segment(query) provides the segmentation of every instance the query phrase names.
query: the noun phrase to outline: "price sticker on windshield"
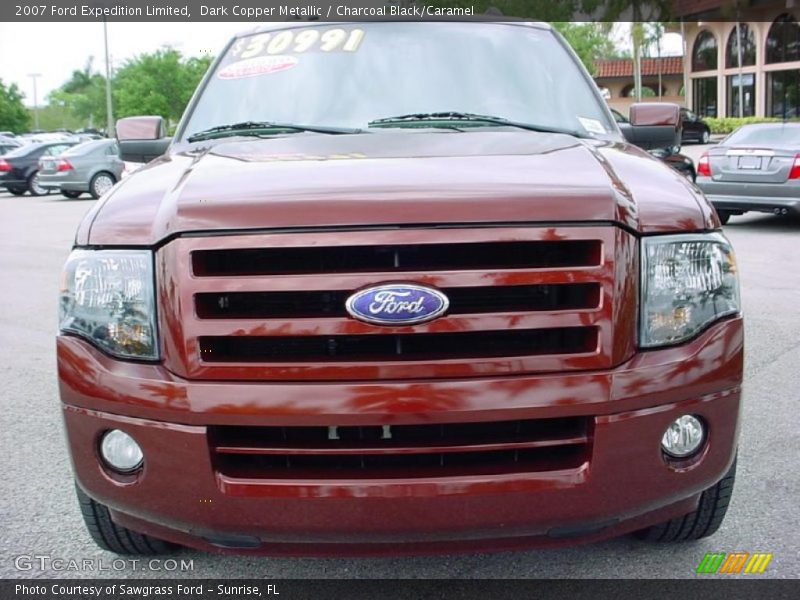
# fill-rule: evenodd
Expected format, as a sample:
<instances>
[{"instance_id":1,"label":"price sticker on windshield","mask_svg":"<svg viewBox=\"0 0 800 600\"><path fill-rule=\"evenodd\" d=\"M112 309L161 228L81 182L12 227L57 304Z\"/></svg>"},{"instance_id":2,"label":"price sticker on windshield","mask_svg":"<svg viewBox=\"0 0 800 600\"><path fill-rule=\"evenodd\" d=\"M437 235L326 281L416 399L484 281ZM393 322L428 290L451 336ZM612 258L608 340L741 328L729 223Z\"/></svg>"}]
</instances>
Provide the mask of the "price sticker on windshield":
<instances>
[{"instance_id":1,"label":"price sticker on windshield","mask_svg":"<svg viewBox=\"0 0 800 600\"><path fill-rule=\"evenodd\" d=\"M296 54L302 54L308 52L330 53L335 52L357 52L365 35L365 30L358 28L345 28L337 27L328 29L314 28L262 33L238 39L231 49L228 56L233 59L242 60L262 56Z\"/></svg>"}]
</instances>

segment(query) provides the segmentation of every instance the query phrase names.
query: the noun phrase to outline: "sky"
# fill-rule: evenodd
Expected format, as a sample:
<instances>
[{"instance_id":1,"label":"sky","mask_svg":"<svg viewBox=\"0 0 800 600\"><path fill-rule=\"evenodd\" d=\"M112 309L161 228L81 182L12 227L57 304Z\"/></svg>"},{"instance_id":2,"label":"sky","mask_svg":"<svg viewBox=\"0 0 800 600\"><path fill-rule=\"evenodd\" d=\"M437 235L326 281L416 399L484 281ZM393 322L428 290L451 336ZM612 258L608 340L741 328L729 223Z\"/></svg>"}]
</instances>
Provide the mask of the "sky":
<instances>
[{"instance_id":1,"label":"sky","mask_svg":"<svg viewBox=\"0 0 800 600\"><path fill-rule=\"evenodd\" d=\"M68 79L73 70L84 68L89 56L93 56L93 70L105 73L103 34L103 24L98 22L58 23L0 23L0 78L6 83L16 83L24 94L26 105L33 106L33 83L29 73L41 73L36 81L38 105L44 105L47 94L57 88ZM110 56L112 65L118 65L139 54L151 52L165 46L172 46L188 56L198 56L207 53L217 55L233 34L254 29L254 22L184 23L149 22L145 23L110 22L108 26ZM680 36L668 34L662 47L663 55L681 54ZM625 24L618 24L614 37L617 42L627 39Z\"/></svg>"},{"instance_id":2,"label":"sky","mask_svg":"<svg viewBox=\"0 0 800 600\"><path fill-rule=\"evenodd\" d=\"M105 74L103 27L102 22L58 23L0 23L0 78L6 83L16 83L24 94L26 105L33 106L33 85L30 73L40 73L37 82L38 104L42 105L47 94L60 86L75 69L83 69L89 56L94 56L94 70ZM164 46L172 46L186 55L195 56L207 53L218 54L233 34L254 29L253 22L187 23L130 23L112 22L108 24L109 48L112 66L139 54L152 52Z\"/></svg>"}]
</instances>

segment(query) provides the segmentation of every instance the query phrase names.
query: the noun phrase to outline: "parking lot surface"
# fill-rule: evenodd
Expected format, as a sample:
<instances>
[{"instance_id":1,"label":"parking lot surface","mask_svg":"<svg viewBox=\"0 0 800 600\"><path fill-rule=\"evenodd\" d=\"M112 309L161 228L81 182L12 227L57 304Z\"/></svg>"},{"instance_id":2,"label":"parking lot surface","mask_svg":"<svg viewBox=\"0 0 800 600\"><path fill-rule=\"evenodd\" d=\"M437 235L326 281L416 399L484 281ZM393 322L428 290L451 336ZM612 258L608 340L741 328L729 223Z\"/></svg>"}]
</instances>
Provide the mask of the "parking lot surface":
<instances>
[{"instance_id":1,"label":"parking lot surface","mask_svg":"<svg viewBox=\"0 0 800 600\"><path fill-rule=\"evenodd\" d=\"M85 532L74 496L70 467L62 428L55 371L54 337L56 330L58 277L80 219L95 203L87 197L72 201L56 195L13 197L0 192L0 365L2 408L0 423L0 452L4 458L3 500L0 504L0 577L238 577L261 578L528 578L691 577L706 552L770 552L775 554L764 576L787 578L800 576L798 500L800 493L800 396L800 309L800 220L755 214L733 218L725 231L735 245L741 272L746 323L746 390L741 435L738 479L728 516L721 530L709 539L677 545L655 545L628 538L564 549L476 555L366 559L279 559L212 555L186 550L168 557L192 561L192 570L171 573L143 564L118 570L109 567L116 556L99 550ZM92 559L96 570L57 570L46 560L21 561L17 558L36 555L71 560ZM683 151L696 159L704 148L688 145Z\"/></svg>"}]
</instances>

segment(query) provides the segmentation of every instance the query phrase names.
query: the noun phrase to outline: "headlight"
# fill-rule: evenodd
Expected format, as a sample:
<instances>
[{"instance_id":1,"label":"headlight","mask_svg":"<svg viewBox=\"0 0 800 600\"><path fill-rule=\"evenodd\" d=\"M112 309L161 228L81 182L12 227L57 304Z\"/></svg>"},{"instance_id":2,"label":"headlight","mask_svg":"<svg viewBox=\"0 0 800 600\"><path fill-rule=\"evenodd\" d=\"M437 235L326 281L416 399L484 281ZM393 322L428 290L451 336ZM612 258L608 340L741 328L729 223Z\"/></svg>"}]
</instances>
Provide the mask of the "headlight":
<instances>
[{"instance_id":1,"label":"headlight","mask_svg":"<svg viewBox=\"0 0 800 600\"><path fill-rule=\"evenodd\" d=\"M72 252L66 263L62 276L59 304L59 330L80 335L111 354L125 358L156 359L158 355L154 294L153 253L147 250L77 250Z\"/></svg>"},{"instance_id":2,"label":"headlight","mask_svg":"<svg viewBox=\"0 0 800 600\"><path fill-rule=\"evenodd\" d=\"M642 276L640 312L640 346L649 347L679 343L695 335L710 323L724 316L738 313L740 309L739 286L735 259L732 247L721 233L647 237L642 239Z\"/></svg>"}]
</instances>

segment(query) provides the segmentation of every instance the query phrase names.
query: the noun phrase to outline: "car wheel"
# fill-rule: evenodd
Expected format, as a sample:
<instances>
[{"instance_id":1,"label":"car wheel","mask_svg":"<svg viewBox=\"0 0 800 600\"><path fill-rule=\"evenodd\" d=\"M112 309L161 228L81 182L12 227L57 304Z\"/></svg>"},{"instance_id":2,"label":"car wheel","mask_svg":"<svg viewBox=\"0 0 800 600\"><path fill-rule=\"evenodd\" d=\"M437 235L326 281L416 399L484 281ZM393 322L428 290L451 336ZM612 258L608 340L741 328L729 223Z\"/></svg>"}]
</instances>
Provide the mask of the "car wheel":
<instances>
[{"instance_id":1,"label":"car wheel","mask_svg":"<svg viewBox=\"0 0 800 600\"><path fill-rule=\"evenodd\" d=\"M28 180L28 190L32 196L41 196L49 194L50 190L41 186L39 183L39 175L38 170L30 176Z\"/></svg>"},{"instance_id":2,"label":"car wheel","mask_svg":"<svg viewBox=\"0 0 800 600\"><path fill-rule=\"evenodd\" d=\"M731 216L731 213L727 211L722 210L718 210L717 213L721 223L723 225L727 224Z\"/></svg>"},{"instance_id":3,"label":"car wheel","mask_svg":"<svg viewBox=\"0 0 800 600\"><path fill-rule=\"evenodd\" d=\"M61 194L66 197L71 199L75 199L81 196L82 192L77 191L61 190Z\"/></svg>"},{"instance_id":4,"label":"car wheel","mask_svg":"<svg viewBox=\"0 0 800 600\"><path fill-rule=\"evenodd\" d=\"M736 459L730 469L724 477L714 485L702 492L697 510L685 515L637 532L636 536L648 541L663 542L674 542L695 540L710 536L717 531L725 517L732 494L735 479L736 467Z\"/></svg>"},{"instance_id":5,"label":"car wheel","mask_svg":"<svg viewBox=\"0 0 800 600\"><path fill-rule=\"evenodd\" d=\"M150 555L167 553L176 550L178 546L168 542L129 530L114 523L106 506L95 501L87 495L76 485L76 491L80 508L85 525L92 538L99 547L118 554L129 555Z\"/></svg>"},{"instance_id":6,"label":"car wheel","mask_svg":"<svg viewBox=\"0 0 800 600\"><path fill-rule=\"evenodd\" d=\"M90 193L96 200L110 189L117 182L112 174L105 172L100 172L93 177L90 183Z\"/></svg>"},{"instance_id":7,"label":"car wheel","mask_svg":"<svg viewBox=\"0 0 800 600\"><path fill-rule=\"evenodd\" d=\"M21 196L25 194L27 190L26 188L19 188L14 187L6 189L12 194L16 196Z\"/></svg>"},{"instance_id":8,"label":"car wheel","mask_svg":"<svg viewBox=\"0 0 800 600\"><path fill-rule=\"evenodd\" d=\"M708 144L710 140L710 131L708 130L703 130L703 131L701 135L700 142L703 144Z\"/></svg>"}]
</instances>

